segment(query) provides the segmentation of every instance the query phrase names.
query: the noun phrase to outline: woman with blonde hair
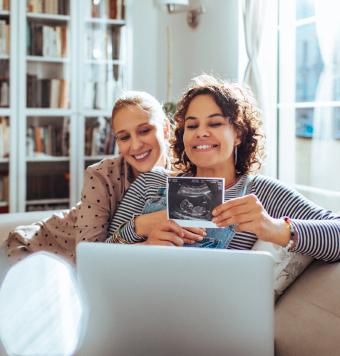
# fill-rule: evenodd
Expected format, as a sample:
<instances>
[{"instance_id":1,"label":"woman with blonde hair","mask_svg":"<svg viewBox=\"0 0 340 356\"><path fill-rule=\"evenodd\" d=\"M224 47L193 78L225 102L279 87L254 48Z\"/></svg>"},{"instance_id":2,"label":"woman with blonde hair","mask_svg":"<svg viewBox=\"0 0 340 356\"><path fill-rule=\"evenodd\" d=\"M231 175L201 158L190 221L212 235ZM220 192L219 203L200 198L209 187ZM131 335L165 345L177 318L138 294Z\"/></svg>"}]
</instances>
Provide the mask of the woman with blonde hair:
<instances>
[{"instance_id":1,"label":"woman with blonde hair","mask_svg":"<svg viewBox=\"0 0 340 356\"><path fill-rule=\"evenodd\" d=\"M169 122L159 102L151 95L145 92L137 91L128 91L121 95L116 101L112 111L112 128L120 153L118 157L107 158L88 167L85 172L83 188L80 202L73 208L53 215L49 219L27 226L21 226L12 231L4 245L8 257L14 262L32 253L39 251L46 251L63 257L70 261L75 262L75 246L80 241L104 241L107 237L109 224L122 198L134 180L142 173L150 171L156 167L167 167L168 141L170 130Z\"/></svg>"}]
</instances>

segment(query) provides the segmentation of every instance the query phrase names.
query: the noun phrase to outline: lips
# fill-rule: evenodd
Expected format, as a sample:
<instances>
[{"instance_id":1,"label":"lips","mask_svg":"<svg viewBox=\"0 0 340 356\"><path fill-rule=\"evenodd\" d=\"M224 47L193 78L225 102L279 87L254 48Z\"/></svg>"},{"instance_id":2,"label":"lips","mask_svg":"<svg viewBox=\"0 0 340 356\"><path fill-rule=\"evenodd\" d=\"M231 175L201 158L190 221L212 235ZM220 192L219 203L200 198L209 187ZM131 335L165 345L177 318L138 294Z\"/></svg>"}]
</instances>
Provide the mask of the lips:
<instances>
[{"instance_id":1,"label":"lips","mask_svg":"<svg viewBox=\"0 0 340 356\"><path fill-rule=\"evenodd\" d=\"M216 144L200 144L198 145L192 145L192 149L199 151L206 151L214 149L218 147L218 145Z\"/></svg>"},{"instance_id":2,"label":"lips","mask_svg":"<svg viewBox=\"0 0 340 356\"><path fill-rule=\"evenodd\" d=\"M134 155L131 155L134 159L138 161L142 161L148 158L151 152L151 150L148 150L148 151Z\"/></svg>"}]
</instances>

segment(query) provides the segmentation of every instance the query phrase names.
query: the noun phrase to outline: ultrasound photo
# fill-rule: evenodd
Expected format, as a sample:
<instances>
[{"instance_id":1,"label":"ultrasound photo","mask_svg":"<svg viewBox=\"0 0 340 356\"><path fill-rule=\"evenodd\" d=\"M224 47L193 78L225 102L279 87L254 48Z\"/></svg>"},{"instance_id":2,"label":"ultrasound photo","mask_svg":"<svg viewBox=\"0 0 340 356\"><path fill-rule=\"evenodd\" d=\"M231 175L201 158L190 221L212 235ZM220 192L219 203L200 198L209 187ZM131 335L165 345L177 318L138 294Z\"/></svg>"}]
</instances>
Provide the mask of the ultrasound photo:
<instances>
[{"instance_id":1,"label":"ultrasound photo","mask_svg":"<svg viewBox=\"0 0 340 356\"><path fill-rule=\"evenodd\" d=\"M204 178L182 177L168 177L167 183L168 211L168 218L176 221L179 225L189 227L217 227L212 221L212 211L216 206L221 204L224 200L224 178Z\"/></svg>"}]
</instances>

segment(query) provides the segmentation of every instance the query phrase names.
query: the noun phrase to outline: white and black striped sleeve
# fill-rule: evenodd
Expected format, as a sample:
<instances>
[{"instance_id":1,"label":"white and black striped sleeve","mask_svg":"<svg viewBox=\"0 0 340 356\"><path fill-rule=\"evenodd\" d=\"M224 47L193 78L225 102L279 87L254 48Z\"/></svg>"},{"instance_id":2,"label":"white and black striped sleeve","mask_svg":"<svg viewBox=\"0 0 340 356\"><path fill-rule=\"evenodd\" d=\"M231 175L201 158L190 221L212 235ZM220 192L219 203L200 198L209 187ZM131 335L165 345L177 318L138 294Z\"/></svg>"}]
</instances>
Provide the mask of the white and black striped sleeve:
<instances>
[{"instance_id":1,"label":"white and black striped sleeve","mask_svg":"<svg viewBox=\"0 0 340 356\"><path fill-rule=\"evenodd\" d=\"M135 231L134 218L137 216L142 214L146 201L156 195L160 187L164 187L166 184L166 173L162 171L155 171L141 174L130 187L124 196L111 221L109 228L108 239L104 242L113 243L113 235L119 228L119 234L127 243L134 243L144 241L144 237L137 235Z\"/></svg>"},{"instance_id":2,"label":"white and black striped sleeve","mask_svg":"<svg viewBox=\"0 0 340 356\"><path fill-rule=\"evenodd\" d=\"M271 178L260 176L256 176L254 180L252 191L259 199L269 215L275 218L281 218L285 216L290 218L298 234L298 239L295 251L301 254L308 255L318 259L331 262L340 260L340 216L339 216L316 205L294 190L289 188L280 182Z\"/></svg>"}]
</instances>

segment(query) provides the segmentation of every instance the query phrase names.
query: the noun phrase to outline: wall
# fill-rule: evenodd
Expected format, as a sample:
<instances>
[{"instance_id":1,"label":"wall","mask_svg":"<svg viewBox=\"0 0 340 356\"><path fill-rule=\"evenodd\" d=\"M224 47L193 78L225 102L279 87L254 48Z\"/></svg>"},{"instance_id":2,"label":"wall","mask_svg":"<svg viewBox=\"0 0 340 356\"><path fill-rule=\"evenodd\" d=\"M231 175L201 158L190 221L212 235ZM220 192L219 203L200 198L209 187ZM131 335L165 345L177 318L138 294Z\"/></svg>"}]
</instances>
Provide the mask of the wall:
<instances>
[{"instance_id":1,"label":"wall","mask_svg":"<svg viewBox=\"0 0 340 356\"><path fill-rule=\"evenodd\" d=\"M161 100L176 100L184 88L188 85L190 78L203 72L213 73L224 78L237 79L238 71L238 0L200 0L206 11L201 17L199 26L193 30L187 25L186 14L168 14L165 9L161 9L157 1L149 0L130 0L129 9L131 28L131 35L133 54L133 70L131 84L133 88L146 90L157 96ZM167 92L168 49L167 42L167 25L171 33L171 64L173 85L169 96ZM190 2L194 5L195 1Z\"/></svg>"},{"instance_id":2,"label":"wall","mask_svg":"<svg viewBox=\"0 0 340 356\"><path fill-rule=\"evenodd\" d=\"M132 45L131 50L133 61L133 70L131 84L132 88L145 90L150 92L162 101L176 101L191 78L204 72L214 74L226 79L235 80L242 79L246 63L246 55L244 47L243 26L240 14L241 9L239 0L200 0L200 4L205 8L205 13L200 16L200 23L196 29L192 29L187 25L186 14L168 14L165 8L161 9L158 0L130 0L129 10ZM276 16L277 10L273 2L267 9L270 13L265 24L263 46L260 52L266 67L263 73L262 83L268 103L264 108L265 128L267 135L267 147L272 147L267 152L266 164L263 169L263 173L276 177L276 85L275 76L276 51L272 49L276 46ZM170 45L170 56L167 38L167 27L170 31L171 38ZM190 5L196 7L198 0L191 0ZM169 63L171 72L168 77Z\"/></svg>"},{"instance_id":3,"label":"wall","mask_svg":"<svg viewBox=\"0 0 340 356\"><path fill-rule=\"evenodd\" d=\"M144 90L158 97L158 76L159 44L158 35L159 11L153 0L127 0L128 41L129 45L127 53L127 66L132 69L131 77L128 78L129 88L136 90Z\"/></svg>"}]
</instances>

